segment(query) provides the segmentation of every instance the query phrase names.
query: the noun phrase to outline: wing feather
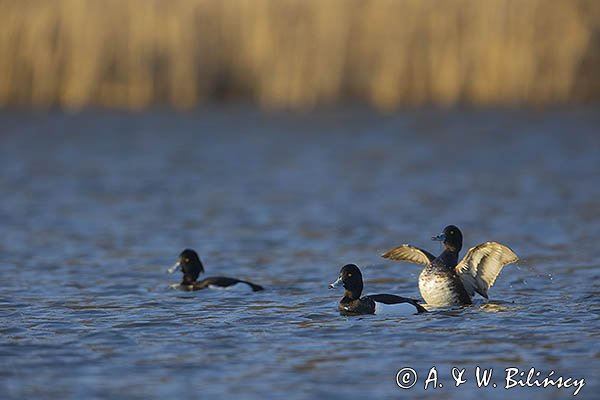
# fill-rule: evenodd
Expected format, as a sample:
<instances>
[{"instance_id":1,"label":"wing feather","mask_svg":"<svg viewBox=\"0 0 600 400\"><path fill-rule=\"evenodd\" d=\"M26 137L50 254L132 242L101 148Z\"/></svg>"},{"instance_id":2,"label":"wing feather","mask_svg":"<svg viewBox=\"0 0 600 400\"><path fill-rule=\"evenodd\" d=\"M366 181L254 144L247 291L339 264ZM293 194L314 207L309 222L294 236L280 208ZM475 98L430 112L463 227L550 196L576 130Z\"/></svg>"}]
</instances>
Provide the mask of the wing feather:
<instances>
[{"instance_id":1,"label":"wing feather","mask_svg":"<svg viewBox=\"0 0 600 400\"><path fill-rule=\"evenodd\" d=\"M392 249L383 254L381 257L396 261L405 261L414 263L419 264L427 265L431 263L435 258L432 254L426 251L410 245L404 244Z\"/></svg>"},{"instance_id":2,"label":"wing feather","mask_svg":"<svg viewBox=\"0 0 600 400\"><path fill-rule=\"evenodd\" d=\"M518 256L507 246L494 242L486 242L470 249L462 260L458 264L455 269L469 295L473 296L476 291L484 297L488 298L487 291L494 283L502 268L506 265L518 261Z\"/></svg>"}]
</instances>

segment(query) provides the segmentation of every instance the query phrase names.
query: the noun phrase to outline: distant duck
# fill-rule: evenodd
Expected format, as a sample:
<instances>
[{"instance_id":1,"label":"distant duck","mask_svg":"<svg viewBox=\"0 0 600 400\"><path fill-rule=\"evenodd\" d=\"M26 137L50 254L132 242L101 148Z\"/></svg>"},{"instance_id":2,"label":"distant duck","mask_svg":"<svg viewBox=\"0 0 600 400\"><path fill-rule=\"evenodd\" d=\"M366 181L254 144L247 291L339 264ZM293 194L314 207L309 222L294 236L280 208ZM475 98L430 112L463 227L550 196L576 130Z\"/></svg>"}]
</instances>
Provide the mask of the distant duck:
<instances>
[{"instance_id":1,"label":"distant duck","mask_svg":"<svg viewBox=\"0 0 600 400\"><path fill-rule=\"evenodd\" d=\"M518 256L507 246L494 242L487 242L471 248L459 263L458 258L463 239L461 231L454 225L446 226L442 234L432 237L432 240L443 241L445 249L437 258L427 251L405 244L392 249L381 256L391 260L412 262L426 266L420 274L418 283L421 294L426 303L434 306L467 305L472 303L472 298L476 292L488 299L487 290L493 285L502 268L506 265L518 261Z\"/></svg>"},{"instance_id":2,"label":"distant duck","mask_svg":"<svg viewBox=\"0 0 600 400\"><path fill-rule=\"evenodd\" d=\"M197 282L199 274L204 273L204 268L197 253L193 250L189 249L185 249L180 253L178 262L166 271L169 273L173 273L179 269L183 271L183 281L179 284L171 285L172 288L176 288L181 290L190 291L199 290L209 288L230 288L236 286L246 286L253 291L260 291L264 289L262 286L246 281L228 277L210 277Z\"/></svg>"},{"instance_id":3,"label":"distant duck","mask_svg":"<svg viewBox=\"0 0 600 400\"><path fill-rule=\"evenodd\" d=\"M345 290L344 295L339 304L338 308L341 314L349 316L357 315L370 314L409 315L426 312L428 311L415 300L399 296L387 294L379 294L360 297L363 289L363 283L361 271L355 264L347 264L341 268L339 278L333 283L328 286L334 288L342 284Z\"/></svg>"}]
</instances>

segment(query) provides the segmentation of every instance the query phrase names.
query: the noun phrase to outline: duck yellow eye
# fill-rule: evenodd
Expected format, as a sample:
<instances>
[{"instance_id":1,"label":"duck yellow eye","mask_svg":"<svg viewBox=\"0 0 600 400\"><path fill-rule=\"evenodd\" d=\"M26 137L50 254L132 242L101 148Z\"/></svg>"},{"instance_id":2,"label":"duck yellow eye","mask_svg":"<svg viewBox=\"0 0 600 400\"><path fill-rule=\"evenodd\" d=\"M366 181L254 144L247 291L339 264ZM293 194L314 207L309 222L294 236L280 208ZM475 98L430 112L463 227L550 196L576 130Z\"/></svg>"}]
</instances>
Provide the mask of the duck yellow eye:
<instances>
[{"instance_id":1,"label":"duck yellow eye","mask_svg":"<svg viewBox=\"0 0 600 400\"><path fill-rule=\"evenodd\" d=\"M454 231L450 231L450 234L453 235L454 233Z\"/></svg>"},{"instance_id":2,"label":"duck yellow eye","mask_svg":"<svg viewBox=\"0 0 600 400\"><path fill-rule=\"evenodd\" d=\"M347 276L350 277L353 275L350 273L349 272Z\"/></svg>"},{"instance_id":3,"label":"duck yellow eye","mask_svg":"<svg viewBox=\"0 0 600 400\"><path fill-rule=\"evenodd\" d=\"M187 263L191 260L189 258L185 258L185 262Z\"/></svg>"}]
</instances>

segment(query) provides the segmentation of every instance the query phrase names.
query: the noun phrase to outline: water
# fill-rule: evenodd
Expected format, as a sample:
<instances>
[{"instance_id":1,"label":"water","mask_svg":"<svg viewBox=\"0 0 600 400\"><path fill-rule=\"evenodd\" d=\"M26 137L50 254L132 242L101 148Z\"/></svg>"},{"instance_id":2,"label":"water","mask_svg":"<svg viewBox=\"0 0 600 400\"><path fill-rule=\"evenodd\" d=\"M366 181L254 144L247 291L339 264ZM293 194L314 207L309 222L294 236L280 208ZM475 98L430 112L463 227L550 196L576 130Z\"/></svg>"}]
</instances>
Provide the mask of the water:
<instances>
[{"instance_id":1,"label":"water","mask_svg":"<svg viewBox=\"0 0 600 400\"><path fill-rule=\"evenodd\" d=\"M600 114L592 109L453 111L422 110L382 116L360 109L299 115L261 113L245 108L219 108L183 114L158 110L137 114L89 111L80 114L3 112L0 116L0 284L0 392L3 399L40 398L219 398L228 397L273 399L395 397L501 398L511 395L545 398L571 398L575 388L504 388L505 368L537 369L542 380L553 369L556 376L586 379L577 398L594 398L600 388L598 239L600 235ZM492 300L464 309L443 309L412 317L341 317L335 308L342 292L327 289L344 263L355 262L363 269L366 293L388 293L418 297L418 266L384 260L378 255L395 245L408 242L437 253L442 249L428 238L452 222L463 229L466 248L491 239L509 245L521 256L521 263L506 267L489 293ZM185 246L199 250L209 275L231 275L265 285L266 291L250 295L224 291L180 292L167 288L181 277L164 273ZM420 377L413 389L402 390L395 383L397 371L410 366ZM474 379L475 367L493 368L496 387L478 388ZM426 376L434 365L443 388L423 390ZM465 368L466 383L455 388L450 368Z\"/></svg>"}]
</instances>

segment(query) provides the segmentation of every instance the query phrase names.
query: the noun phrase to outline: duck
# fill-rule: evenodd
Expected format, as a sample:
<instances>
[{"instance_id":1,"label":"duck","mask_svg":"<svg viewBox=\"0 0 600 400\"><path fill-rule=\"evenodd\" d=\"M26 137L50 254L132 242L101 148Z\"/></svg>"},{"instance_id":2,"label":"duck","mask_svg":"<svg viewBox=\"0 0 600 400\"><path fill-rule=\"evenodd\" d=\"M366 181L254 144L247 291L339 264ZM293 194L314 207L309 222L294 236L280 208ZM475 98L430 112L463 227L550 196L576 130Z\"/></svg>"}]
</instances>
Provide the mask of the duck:
<instances>
[{"instance_id":1,"label":"duck","mask_svg":"<svg viewBox=\"0 0 600 400\"><path fill-rule=\"evenodd\" d=\"M341 285L345 288L344 296L339 303L338 308L341 315L350 316L370 314L405 315L424 313L428 311L414 299L388 294L378 294L361 297L363 289L363 281L362 274L358 266L354 264L347 264L341 268L338 279L329 286L330 290Z\"/></svg>"},{"instance_id":2,"label":"duck","mask_svg":"<svg viewBox=\"0 0 600 400\"><path fill-rule=\"evenodd\" d=\"M418 284L421 295L428 305L437 306L463 306L472 304L472 300L476 292L488 300L488 291L495 281L504 266L518 261L519 259L515 252L507 246L496 242L486 242L469 249L459 263L459 253L462 249L463 235L459 228L454 225L449 225L444 228L443 232L430 239L443 242L444 248L443 252L437 257L422 249L406 244L398 246L382 254L384 258L396 261L404 261L426 266L419 275Z\"/></svg>"},{"instance_id":3,"label":"duck","mask_svg":"<svg viewBox=\"0 0 600 400\"><path fill-rule=\"evenodd\" d=\"M199 275L204 272L204 267L197 252L191 249L184 249L179 255L177 263L167 270L168 273L173 273L180 269L184 275L181 283L172 285L169 287L187 291L191 291L200 290L208 288L231 288L235 286L242 285L249 288L254 292L265 290L262 286L255 284L251 282L234 278L218 276L216 277L209 277L200 281L197 281Z\"/></svg>"}]
</instances>

